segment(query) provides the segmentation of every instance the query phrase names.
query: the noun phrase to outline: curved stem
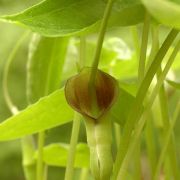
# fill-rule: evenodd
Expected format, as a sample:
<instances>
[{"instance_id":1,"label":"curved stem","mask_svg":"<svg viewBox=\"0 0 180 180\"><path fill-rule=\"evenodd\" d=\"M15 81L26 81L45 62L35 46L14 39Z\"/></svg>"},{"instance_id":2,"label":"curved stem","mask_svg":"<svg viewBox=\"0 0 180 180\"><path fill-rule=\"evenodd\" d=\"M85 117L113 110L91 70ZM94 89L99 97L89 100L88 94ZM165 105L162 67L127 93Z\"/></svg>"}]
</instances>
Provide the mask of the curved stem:
<instances>
[{"instance_id":1,"label":"curved stem","mask_svg":"<svg viewBox=\"0 0 180 180\"><path fill-rule=\"evenodd\" d=\"M12 62L15 57L16 54L18 50L22 44L22 43L28 35L29 33L30 32L25 32L17 42L15 46L9 56L6 63L4 68L2 84L3 84L3 92L6 103L12 114L16 114L18 113L18 109L14 104L12 101L8 91L8 79L9 69Z\"/></svg>"},{"instance_id":2,"label":"curved stem","mask_svg":"<svg viewBox=\"0 0 180 180\"><path fill-rule=\"evenodd\" d=\"M168 106L167 98L165 88L163 83L162 85L159 92L159 99L160 103L161 115L163 122L163 126L162 139L163 143L166 143L165 138L167 132L170 126L170 122ZM179 179L178 176L179 176L178 169L178 165L177 160L175 147L174 140L174 135L172 132L170 140L168 147L168 150L166 162L169 161L170 166L169 171L172 171L173 173L174 179ZM160 67L160 72L158 74L158 78L161 73L161 69Z\"/></svg>"},{"instance_id":3,"label":"curved stem","mask_svg":"<svg viewBox=\"0 0 180 180\"><path fill-rule=\"evenodd\" d=\"M26 136L28 137L24 137L21 139L22 155L22 161L23 169L26 180L34 180L35 178L35 165L33 157L35 149L34 148L34 142L32 136ZM3 77L3 94L7 105L9 109L13 115L17 114L19 111L16 105L14 105L8 91L8 77L10 66L15 57L16 54L18 50L22 44L29 34L29 31L26 31L17 42L15 46L9 56L7 60L4 68Z\"/></svg>"},{"instance_id":4,"label":"curved stem","mask_svg":"<svg viewBox=\"0 0 180 180\"><path fill-rule=\"evenodd\" d=\"M178 33L178 31L173 29L169 34L158 52L155 57L153 62L147 72L141 84L138 92L136 97L131 111L129 115L127 123L125 124L124 131L120 145L115 163L114 170L114 174L113 178L116 179L118 172L124 157L127 151L129 145L131 134L136 123L138 119L140 119L142 112L142 108L141 108L144 100L146 96L147 91L155 74L157 71L164 57L171 45Z\"/></svg>"},{"instance_id":5,"label":"curved stem","mask_svg":"<svg viewBox=\"0 0 180 180\"><path fill-rule=\"evenodd\" d=\"M133 137L129 140L131 140L131 143L128 150L126 155L123 161L120 169L118 174L118 178L116 179L124 179L125 175L124 173L127 168L129 163L131 159L131 156L136 145L136 144L139 140L139 138L140 136L145 123L148 115L150 111L154 101L156 97L157 96L160 89L167 74L180 48L180 41L179 41L175 48L166 65L163 71L159 77L158 81L150 97L150 100L146 106L144 112L144 114L140 120L137 124L135 128Z\"/></svg>"},{"instance_id":6,"label":"curved stem","mask_svg":"<svg viewBox=\"0 0 180 180\"><path fill-rule=\"evenodd\" d=\"M6 103L9 109L13 115L17 114L19 111L16 105L13 103L8 91L8 77L10 66L15 57L16 54L18 50L22 44L29 34L29 31L26 31L17 42L15 46L9 56L5 65L3 76L3 92ZM33 162L33 159L32 159L34 152L34 142L32 137L30 136L28 136L21 139L22 150L23 158L23 165L25 176L27 180L34 180L35 174L31 166L32 166Z\"/></svg>"},{"instance_id":7,"label":"curved stem","mask_svg":"<svg viewBox=\"0 0 180 180\"><path fill-rule=\"evenodd\" d=\"M156 180L158 179L158 175L162 164L166 154L169 144L171 136L173 132L173 129L175 125L177 118L178 120L178 115L180 112L180 103L178 103L175 110L172 122L171 123L165 137L165 143L161 152L158 163L156 167L155 173L154 176L154 178L152 179Z\"/></svg>"}]
</instances>

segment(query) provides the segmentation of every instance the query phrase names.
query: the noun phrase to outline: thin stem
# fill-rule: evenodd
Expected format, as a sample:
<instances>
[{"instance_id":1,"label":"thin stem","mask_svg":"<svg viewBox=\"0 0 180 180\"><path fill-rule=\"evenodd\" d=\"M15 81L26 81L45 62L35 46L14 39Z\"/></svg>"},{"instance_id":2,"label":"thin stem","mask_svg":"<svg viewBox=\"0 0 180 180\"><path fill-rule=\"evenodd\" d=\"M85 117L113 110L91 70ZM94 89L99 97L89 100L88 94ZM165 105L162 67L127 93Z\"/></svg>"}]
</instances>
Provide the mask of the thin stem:
<instances>
[{"instance_id":1,"label":"thin stem","mask_svg":"<svg viewBox=\"0 0 180 180\"><path fill-rule=\"evenodd\" d=\"M137 60L139 60L140 52L140 44L138 34L137 26L132 26L131 29L133 40L134 45L136 54Z\"/></svg>"},{"instance_id":2,"label":"thin stem","mask_svg":"<svg viewBox=\"0 0 180 180\"><path fill-rule=\"evenodd\" d=\"M15 46L9 56L5 65L3 75L3 80L2 85L3 83L3 92L6 103L8 107L12 114L16 114L18 113L18 109L14 104L12 101L8 91L8 79L9 69L12 62L15 57L16 54L18 50L27 36L29 35L29 32L25 32L17 42Z\"/></svg>"},{"instance_id":3,"label":"thin stem","mask_svg":"<svg viewBox=\"0 0 180 180\"><path fill-rule=\"evenodd\" d=\"M102 24L101 25L99 34L98 39L96 50L93 63L92 68L91 76L90 80L90 84L93 86L94 84L97 70L100 58L101 51L104 39L105 34L108 21L108 20L110 16L111 11L113 4L114 0L108 0L108 3L106 7L102 21Z\"/></svg>"},{"instance_id":4,"label":"thin stem","mask_svg":"<svg viewBox=\"0 0 180 180\"><path fill-rule=\"evenodd\" d=\"M140 48L138 36L137 27L132 28L132 32L133 36L134 44L136 51L137 60L139 60L138 78L139 83L139 85L144 77L145 72L145 68L146 56L148 42L148 38L150 23L150 17L148 13L146 11L146 17L145 15L143 30L141 46L141 50L140 52ZM139 141L135 151L134 166L135 171L134 178L134 179L139 180L141 177L141 159L140 155L141 149L141 141ZM140 56L140 60L139 58Z\"/></svg>"},{"instance_id":5,"label":"thin stem","mask_svg":"<svg viewBox=\"0 0 180 180\"><path fill-rule=\"evenodd\" d=\"M43 157L43 150L45 139L45 132L43 131L44 132L40 132L38 135L38 151L37 166L37 172L36 176L37 174L36 180L44 180L44 174L45 176L44 172L44 168Z\"/></svg>"},{"instance_id":6,"label":"thin stem","mask_svg":"<svg viewBox=\"0 0 180 180\"><path fill-rule=\"evenodd\" d=\"M95 88L95 83L97 71L100 58L101 51L104 39L105 34L108 21L110 15L114 0L108 0L108 1L104 14L101 25L99 34L98 39L96 50L92 67L89 83L89 91L91 96L92 106L92 111L95 117L98 115L98 107L97 103L96 92L94 86Z\"/></svg>"},{"instance_id":7,"label":"thin stem","mask_svg":"<svg viewBox=\"0 0 180 180\"><path fill-rule=\"evenodd\" d=\"M139 49L136 48L140 47L136 44L137 47L135 48L138 50L137 52L137 56L140 53L139 63L138 74L138 81L140 85L144 77L145 71L146 56L147 52L148 38L149 34L150 20L150 15L146 12L143 29L141 45L141 53L140 51L139 53ZM135 156L134 164L135 170L134 179L138 179L137 180L141 178L141 160L140 156L141 150L141 143L139 140L137 147L136 145ZM138 43L137 41L136 43Z\"/></svg>"},{"instance_id":8,"label":"thin stem","mask_svg":"<svg viewBox=\"0 0 180 180\"><path fill-rule=\"evenodd\" d=\"M21 139L22 155L22 159L23 169L25 177L26 180L34 180L35 178L35 165L33 157L35 149L34 146L34 141L32 137L33 136L26 136ZM12 101L12 100L8 91L8 77L10 66L15 57L16 54L22 44L29 34L29 30L28 32L25 32L17 42L14 47L7 60L4 68L3 77L3 94L7 105L9 109L13 115L17 114L19 111L17 107Z\"/></svg>"},{"instance_id":9,"label":"thin stem","mask_svg":"<svg viewBox=\"0 0 180 180\"><path fill-rule=\"evenodd\" d=\"M149 113L155 99L158 94L159 91L168 72L180 48L180 41L179 41L175 48L166 65L163 71L159 77L158 81L150 97L150 100L146 106L144 112L144 114L140 120L137 124L135 128L133 137L131 138L131 142L129 148L121 166L120 170L118 174L118 178L116 179L124 179L125 175L124 173L127 168L129 163L131 159L131 156L135 147L137 142L138 142L143 128Z\"/></svg>"},{"instance_id":10,"label":"thin stem","mask_svg":"<svg viewBox=\"0 0 180 180\"><path fill-rule=\"evenodd\" d=\"M118 147L121 137L120 127L119 124L115 123L114 124L115 135L116 145L117 150L119 147Z\"/></svg>"},{"instance_id":11,"label":"thin stem","mask_svg":"<svg viewBox=\"0 0 180 180\"><path fill-rule=\"evenodd\" d=\"M141 140L139 137L139 140L136 145L136 147L134 151L134 174L133 178L134 180L138 180L142 179L141 176Z\"/></svg>"},{"instance_id":12,"label":"thin stem","mask_svg":"<svg viewBox=\"0 0 180 180\"><path fill-rule=\"evenodd\" d=\"M147 151L149 163L151 171L151 177L152 177L155 171L155 167L157 162L157 160L156 145L154 139L155 139L154 132L154 128L153 119L149 118L151 119L148 119L147 124L146 122L145 135L146 141ZM151 117L152 112L150 112L148 116Z\"/></svg>"},{"instance_id":13,"label":"thin stem","mask_svg":"<svg viewBox=\"0 0 180 180\"><path fill-rule=\"evenodd\" d=\"M36 177L36 165L35 161L33 157L34 157L35 149L34 140L32 136L26 136L22 138L21 141L22 153L23 159L22 161L25 178L27 180L34 180Z\"/></svg>"},{"instance_id":14,"label":"thin stem","mask_svg":"<svg viewBox=\"0 0 180 180\"><path fill-rule=\"evenodd\" d=\"M146 125L145 131L147 147L147 151L149 159L151 171L151 176L153 176L157 159L156 154L155 144L153 136L153 121L150 119L149 119ZM155 56L159 49L159 47L158 26L153 26L152 24L151 28L152 40L152 45L150 55L147 64L147 68L148 70Z\"/></svg>"},{"instance_id":15,"label":"thin stem","mask_svg":"<svg viewBox=\"0 0 180 180\"><path fill-rule=\"evenodd\" d=\"M149 69L150 66L159 48L159 30L157 25L152 25L151 31L152 35L152 46L149 58L147 64L146 69Z\"/></svg>"},{"instance_id":16,"label":"thin stem","mask_svg":"<svg viewBox=\"0 0 180 180\"><path fill-rule=\"evenodd\" d=\"M70 148L69 150L67 163L65 175L65 180L71 180L73 177L74 166L75 154L76 147L78 140L79 133L80 127L80 118L81 116L77 113L75 111L74 115L74 119L73 124L71 137L70 144ZM80 71L80 69L84 67L86 55L86 40L84 36L82 37L80 37L80 42L79 57L79 67L78 71Z\"/></svg>"},{"instance_id":17,"label":"thin stem","mask_svg":"<svg viewBox=\"0 0 180 180\"><path fill-rule=\"evenodd\" d=\"M155 174L153 179L156 180L158 179L158 175L162 164L165 157L166 153L167 152L171 137L172 133L173 133L173 129L175 125L176 121L179 118L177 118L180 112L180 103L178 103L175 110L172 122L171 122L165 137L165 143L161 152L158 163L156 167Z\"/></svg>"},{"instance_id":18,"label":"thin stem","mask_svg":"<svg viewBox=\"0 0 180 180\"><path fill-rule=\"evenodd\" d=\"M73 123L72 134L71 133L70 147L68 155L67 166L66 164L65 180L72 180L73 178L73 173L74 169L73 169L75 157L76 144L77 144L79 134L80 122L81 122L80 120L80 116L79 114L75 112Z\"/></svg>"},{"instance_id":19,"label":"thin stem","mask_svg":"<svg viewBox=\"0 0 180 180\"><path fill-rule=\"evenodd\" d=\"M160 87L159 96L160 106L163 123L163 135L161 131L161 136L163 140L170 125L169 115L168 108L168 104L165 89L164 85L163 83L161 89ZM168 169L169 172L172 168L173 175L174 174L174 179L178 179L178 175L177 160L175 149L174 138L173 134L172 134L170 142L168 149L168 158L166 158L166 164L171 164L170 166L171 168L166 168ZM157 52L159 45L159 39L158 26L156 25L157 26L153 26L152 31L152 48L151 53L149 59L149 64L151 64L156 52ZM160 67L157 73L157 81L159 76L162 72L161 67ZM166 170L165 172L167 172ZM168 161L170 162L167 162Z\"/></svg>"},{"instance_id":20,"label":"thin stem","mask_svg":"<svg viewBox=\"0 0 180 180\"><path fill-rule=\"evenodd\" d=\"M86 51L86 37L85 36L81 36L80 39L80 51L79 55L80 57L79 62L79 66L81 70L85 65Z\"/></svg>"},{"instance_id":21,"label":"thin stem","mask_svg":"<svg viewBox=\"0 0 180 180\"><path fill-rule=\"evenodd\" d=\"M149 32L150 22L150 16L148 12L147 11L145 16L143 30L142 38L141 47L140 58L139 62L138 75L139 82L140 84L142 80L143 80L145 72L145 67L146 55L147 51L148 39Z\"/></svg>"},{"instance_id":22,"label":"thin stem","mask_svg":"<svg viewBox=\"0 0 180 180\"><path fill-rule=\"evenodd\" d=\"M88 180L89 170L88 168L83 168L81 172L80 180Z\"/></svg>"},{"instance_id":23,"label":"thin stem","mask_svg":"<svg viewBox=\"0 0 180 180\"><path fill-rule=\"evenodd\" d=\"M163 122L163 131L162 137L165 144L166 142L164 138L165 137L170 125L169 113L168 109L168 105L166 93L165 88L163 83L161 89L160 87L159 96L160 104L161 114ZM174 137L172 133L170 141L168 148L168 156L171 166L170 166L172 170L174 178L176 179L180 179L177 177L179 176L178 169L176 153L174 141ZM160 67L159 72L158 74L157 72L157 77L158 79L159 75L161 72L162 71Z\"/></svg>"},{"instance_id":24,"label":"thin stem","mask_svg":"<svg viewBox=\"0 0 180 180\"><path fill-rule=\"evenodd\" d=\"M141 84L138 92L136 97L131 111L129 115L127 123L126 123L124 128L124 132L122 136L122 139L115 163L114 169L114 173L113 178L116 179L118 172L124 157L127 151L129 144L132 131L138 119L140 119L142 113L142 109L139 107L142 107L143 102L146 96L146 93L151 83L153 78L159 67L164 57L171 45L178 33L178 31L173 29L169 34L158 52L155 57L154 60L144 78Z\"/></svg>"},{"instance_id":25,"label":"thin stem","mask_svg":"<svg viewBox=\"0 0 180 180\"><path fill-rule=\"evenodd\" d=\"M144 23L142 37L141 47L139 63L138 74L138 81L140 85L141 83L144 78L145 70L146 56L147 52L148 38L149 34L150 20L150 16L148 12L147 11L145 16ZM136 170L135 171L135 175L134 179L138 180L139 179L141 178L141 160L140 156L141 148L141 142L140 139L136 148L135 153L134 165Z\"/></svg>"}]
</instances>

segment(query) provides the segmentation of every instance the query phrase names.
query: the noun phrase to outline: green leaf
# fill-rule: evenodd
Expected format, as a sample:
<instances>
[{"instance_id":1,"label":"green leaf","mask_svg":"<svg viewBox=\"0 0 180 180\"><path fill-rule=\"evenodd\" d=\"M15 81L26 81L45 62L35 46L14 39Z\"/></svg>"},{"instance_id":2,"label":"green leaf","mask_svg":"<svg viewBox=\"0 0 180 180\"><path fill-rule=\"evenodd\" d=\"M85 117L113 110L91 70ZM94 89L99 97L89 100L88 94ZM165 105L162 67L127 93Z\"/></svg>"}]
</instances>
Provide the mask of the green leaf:
<instances>
[{"instance_id":1,"label":"green leaf","mask_svg":"<svg viewBox=\"0 0 180 180\"><path fill-rule=\"evenodd\" d=\"M66 165L69 149L69 145L67 144L60 143L56 144L52 144L45 147L44 146L43 154L44 162L48 165L53 166L57 166L66 167ZM88 144L83 143L79 143L76 147L75 162L74 167L79 168L88 168L89 166L89 149L87 145Z\"/></svg>"},{"instance_id":2,"label":"green leaf","mask_svg":"<svg viewBox=\"0 0 180 180\"><path fill-rule=\"evenodd\" d=\"M37 32L45 36L60 36L71 35L88 31L95 29L99 26L99 23L103 16L106 3L102 0L46 0L22 12L15 15L6 16L2 17L2 19L22 24L26 26L33 31ZM111 27L124 26L135 24L141 22L144 16L144 9L139 0L126 0L122 1L119 1L115 4L113 9L109 24Z\"/></svg>"},{"instance_id":3,"label":"green leaf","mask_svg":"<svg viewBox=\"0 0 180 180\"><path fill-rule=\"evenodd\" d=\"M24 110L20 112L16 115L9 118L0 124L0 141L4 141L16 139L22 137L26 135L32 134L51 128L70 122L73 118L73 112L66 102L64 95L64 90L58 90L50 95L40 99L37 103L31 105ZM126 91L122 89L127 89L127 83L125 88L120 88L120 93L117 101L113 106L109 115L111 120L116 122L122 125L126 120L128 116L132 104L135 98L127 92L131 90Z\"/></svg>"},{"instance_id":4,"label":"green leaf","mask_svg":"<svg viewBox=\"0 0 180 180\"><path fill-rule=\"evenodd\" d=\"M174 1L166 0L142 0L142 1L145 6L155 19L156 19L161 23L166 25L172 27L179 29L180 29L180 5L179 0L172 0Z\"/></svg>"},{"instance_id":5,"label":"green leaf","mask_svg":"<svg viewBox=\"0 0 180 180\"><path fill-rule=\"evenodd\" d=\"M63 89L59 90L58 90L50 95L41 99L36 103L32 105L31 105L24 110L19 112L18 114L9 118L0 124L0 141L5 141L19 138L23 136L35 133L64 124L71 121L73 118L73 112L69 107L66 102Z\"/></svg>"},{"instance_id":6,"label":"green leaf","mask_svg":"<svg viewBox=\"0 0 180 180\"><path fill-rule=\"evenodd\" d=\"M175 88L175 89L180 90L180 82L176 82L171 80L166 80L168 84Z\"/></svg>"},{"instance_id":7,"label":"green leaf","mask_svg":"<svg viewBox=\"0 0 180 180\"><path fill-rule=\"evenodd\" d=\"M29 50L28 68L27 73L27 95L29 103L33 103L37 101L40 98L51 93L56 90L60 87L62 71L66 55L66 51L68 42L68 38L51 38L43 37L39 35L35 34L32 39Z\"/></svg>"}]
</instances>

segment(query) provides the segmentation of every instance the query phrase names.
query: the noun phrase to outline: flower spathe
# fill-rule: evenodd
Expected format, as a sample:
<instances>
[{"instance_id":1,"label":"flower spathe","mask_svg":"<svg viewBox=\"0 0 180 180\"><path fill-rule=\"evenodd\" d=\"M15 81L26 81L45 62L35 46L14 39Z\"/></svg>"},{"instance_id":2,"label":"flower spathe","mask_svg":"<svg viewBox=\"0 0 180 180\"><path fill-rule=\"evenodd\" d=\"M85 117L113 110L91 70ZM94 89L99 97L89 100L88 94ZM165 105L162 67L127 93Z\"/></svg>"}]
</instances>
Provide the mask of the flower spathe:
<instances>
[{"instance_id":1,"label":"flower spathe","mask_svg":"<svg viewBox=\"0 0 180 180\"><path fill-rule=\"evenodd\" d=\"M117 97L118 93L118 85L117 81L113 77L106 73L100 70L97 70L94 87L95 88L96 100L98 108L98 111L96 115L93 112L93 105L91 93L89 85L90 78L91 72L91 68L85 68L81 69L80 73L70 78L67 82L65 86L65 93L66 99L69 105L75 110L80 113L84 116L95 120L99 119L102 116L110 109Z\"/></svg>"}]
</instances>

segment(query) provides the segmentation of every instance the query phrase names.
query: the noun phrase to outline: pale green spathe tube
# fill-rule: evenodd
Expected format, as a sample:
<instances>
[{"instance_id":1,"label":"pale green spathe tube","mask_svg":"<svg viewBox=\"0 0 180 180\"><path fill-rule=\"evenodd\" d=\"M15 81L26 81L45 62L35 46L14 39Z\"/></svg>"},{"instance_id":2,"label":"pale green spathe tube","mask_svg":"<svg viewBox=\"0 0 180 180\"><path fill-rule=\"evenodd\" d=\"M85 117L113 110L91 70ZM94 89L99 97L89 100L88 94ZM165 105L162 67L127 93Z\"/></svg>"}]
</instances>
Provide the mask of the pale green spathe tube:
<instances>
[{"instance_id":1,"label":"pale green spathe tube","mask_svg":"<svg viewBox=\"0 0 180 180\"><path fill-rule=\"evenodd\" d=\"M87 140L90 150L90 164L91 170L94 176L97 180L109 180L112 171L113 163L111 147L112 141L112 134L111 121L107 118L107 114L106 114L100 118L97 123L88 118L86 118L85 125L86 123Z\"/></svg>"}]
</instances>

